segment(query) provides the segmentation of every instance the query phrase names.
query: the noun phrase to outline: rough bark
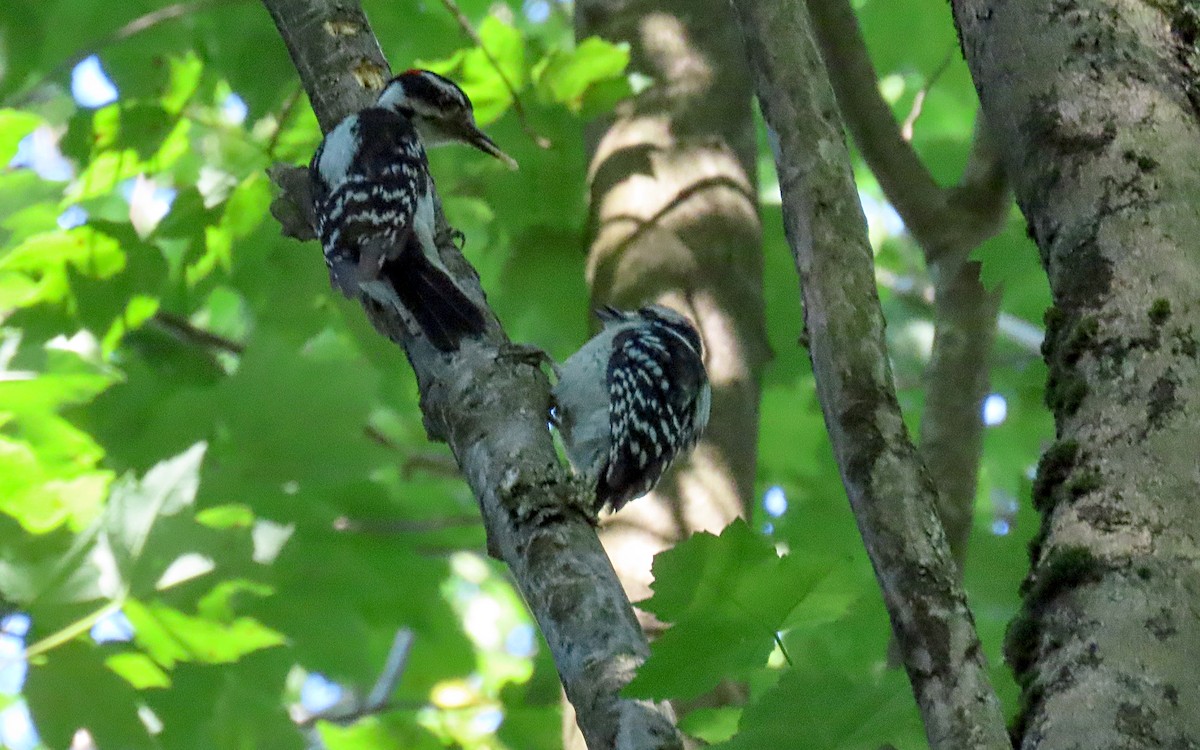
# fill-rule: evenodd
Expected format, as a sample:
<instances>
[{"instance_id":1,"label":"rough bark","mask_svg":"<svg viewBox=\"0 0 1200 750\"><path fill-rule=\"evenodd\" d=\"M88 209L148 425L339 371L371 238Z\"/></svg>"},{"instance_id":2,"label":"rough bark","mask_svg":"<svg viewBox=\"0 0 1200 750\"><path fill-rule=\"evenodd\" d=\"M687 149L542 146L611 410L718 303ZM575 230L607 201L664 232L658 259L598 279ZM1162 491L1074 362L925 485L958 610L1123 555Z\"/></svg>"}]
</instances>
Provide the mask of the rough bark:
<instances>
[{"instance_id":1,"label":"rough bark","mask_svg":"<svg viewBox=\"0 0 1200 750\"><path fill-rule=\"evenodd\" d=\"M717 531L747 510L753 490L759 394L758 374L768 355L763 310L761 236L758 213L751 92L740 43L727 4L719 0L655 0L651 2L585 0L576 7L577 30L581 37L594 34L631 43L633 69L653 77L656 83L619 109L615 117L588 126L591 226L588 271L593 303L630 307L658 299L683 309L700 327L706 347L706 364L715 393L710 427L691 461L673 474L653 496L631 504L610 523L605 544L626 529L657 550L699 529ZM648 554L641 552L637 578L648 583Z\"/></svg>"},{"instance_id":2,"label":"rough bark","mask_svg":"<svg viewBox=\"0 0 1200 750\"><path fill-rule=\"evenodd\" d=\"M988 292L979 281L979 264L967 260L972 250L1002 229L1012 202L998 156L982 121L977 128L970 160L959 184L948 189L937 185L909 142L904 139L889 107L878 92L877 77L849 0L807 0L815 33L840 108L849 129L890 203L895 207L913 238L922 248L935 285L934 342L926 375L926 400L921 422L920 450L939 490L939 513L960 569L964 564L972 523L984 427L979 413L988 390L990 357L999 310L1000 291Z\"/></svg>"},{"instance_id":3,"label":"rough bark","mask_svg":"<svg viewBox=\"0 0 1200 750\"><path fill-rule=\"evenodd\" d=\"M546 424L550 388L544 375L515 352L490 309L487 333L449 356L438 353L425 340L411 336L405 321L373 304L364 307L378 329L403 347L417 375L426 425L431 437L447 440L481 508L492 554L505 561L547 639L567 695L577 711L579 725L590 749L680 748L680 741L665 707L619 698L618 693L647 655L647 644L588 516L589 492L567 476L556 455ZM387 77L388 67L357 3L346 0L264 0L285 40L322 127L328 129L343 116L369 103ZM310 233L311 213L302 169L277 168L273 174L286 190L278 214L285 222L284 233L300 237ZM457 250L448 232L442 232L438 249L463 286L483 304L478 278Z\"/></svg>"},{"instance_id":4,"label":"rough bark","mask_svg":"<svg viewBox=\"0 0 1200 750\"><path fill-rule=\"evenodd\" d=\"M575 8L578 37L598 36L631 44L631 69L649 76L654 82L611 116L588 125L590 226L587 270L592 303L633 307L656 300L680 309L698 324L706 347L706 365L713 388L712 414L706 435L692 456L669 475L654 493L629 505L605 524L602 538L628 594L636 601L649 595L651 557L697 530L717 532L750 508L754 489L761 368L769 355L765 332L760 223L758 212L755 137L751 106L752 89L741 44L727 0L580 0ZM659 626L642 612L643 624L652 630Z\"/></svg>"},{"instance_id":5,"label":"rough bark","mask_svg":"<svg viewBox=\"0 0 1200 750\"><path fill-rule=\"evenodd\" d=\"M953 6L968 64L1049 277L1055 306L1047 313L1048 404L1055 413L1058 440L1042 458L1033 498L1043 515L1042 533L1031 549L1034 567L1025 587L1025 609L1009 629L1008 657L1022 683L1024 704L1013 734L1023 748L1200 748L1200 685L1195 676L1200 657L1200 507L1200 471L1194 442L1200 423L1196 330L1200 323L1200 262L1195 249L1200 230L1200 128L1197 89L1197 13L1193 3L1101 0L1043 3L955 0Z\"/></svg>"},{"instance_id":6,"label":"rough bark","mask_svg":"<svg viewBox=\"0 0 1200 750\"><path fill-rule=\"evenodd\" d=\"M942 526L936 514L936 491L904 427L896 397L883 335L884 324L875 285L873 261L834 98L814 42L803 0L735 0L764 116L777 138L776 160L782 188L785 228L799 271L817 390L839 468L898 640L932 748L1009 748L1000 706L987 677L987 667Z\"/></svg>"}]
</instances>

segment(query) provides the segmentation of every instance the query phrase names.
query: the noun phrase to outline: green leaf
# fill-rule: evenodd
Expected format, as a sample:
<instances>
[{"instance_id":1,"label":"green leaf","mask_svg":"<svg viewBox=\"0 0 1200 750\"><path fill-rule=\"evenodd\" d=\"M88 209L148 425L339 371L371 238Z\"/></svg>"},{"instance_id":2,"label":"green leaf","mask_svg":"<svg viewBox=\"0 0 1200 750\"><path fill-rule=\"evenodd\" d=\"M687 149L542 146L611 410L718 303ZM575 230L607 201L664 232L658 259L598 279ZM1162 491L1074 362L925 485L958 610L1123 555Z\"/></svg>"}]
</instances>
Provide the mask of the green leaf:
<instances>
[{"instance_id":1,"label":"green leaf","mask_svg":"<svg viewBox=\"0 0 1200 750\"><path fill-rule=\"evenodd\" d=\"M159 100L163 108L168 112L178 115L197 92L204 70L204 65L194 51L188 50L184 56L173 56L169 62L169 76L167 86Z\"/></svg>"},{"instance_id":2,"label":"green leaf","mask_svg":"<svg viewBox=\"0 0 1200 750\"><path fill-rule=\"evenodd\" d=\"M205 443L198 443L178 456L161 462L151 469L140 482L128 476L122 477L114 487L105 516L105 527L117 558L125 570L131 569L139 560L156 526L163 518L180 513L194 502L199 480L199 470L206 448Z\"/></svg>"},{"instance_id":3,"label":"green leaf","mask_svg":"<svg viewBox=\"0 0 1200 750\"><path fill-rule=\"evenodd\" d=\"M75 271L85 276L100 279L110 278L125 267L125 255L121 247L111 238L96 231L90 227L84 226L64 231L58 230L32 236L0 257L0 279L12 273L38 280L36 297L26 303L37 301L56 302L66 299L69 291L69 271Z\"/></svg>"},{"instance_id":4,"label":"green leaf","mask_svg":"<svg viewBox=\"0 0 1200 750\"><path fill-rule=\"evenodd\" d=\"M671 698L685 700L694 699L714 687L722 678L738 676L763 666L774 645L770 637L740 623L718 618L706 619L697 617L674 625L652 643L650 658L640 667L636 676L622 692L627 697L660 699Z\"/></svg>"},{"instance_id":5,"label":"green leaf","mask_svg":"<svg viewBox=\"0 0 1200 750\"><path fill-rule=\"evenodd\" d=\"M92 517L106 494L112 472L102 471L80 473L68 478L55 471L56 467L44 463L44 457L27 442L9 439L0 434L0 511L12 516L30 533L43 534L72 518L81 521Z\"/></svg>"},{"instance_id":6,"label":"green leaf","mask_svg":"<svg viewBox=\"0 0 1200 750\"><path fill-rule=\"evenodd\" d=\"M524 42L521 33L514 27L502 21L496 15L488 15L480 25L478 30L483 49L488 52L498 68L515 90L519 91L525 87ZM466 69L473 63L464 63L464 70L469 73Z\"/></svg>"},{"instance_id":7,"label":"green leaf","mask_svg":"<svg viewBox=\"0 0 1200 750\"><path fill-rule=\"evenodd\" d=\"M124 609L135 631L134 639L157 663L169 669L182 660L206 663L231 663L254 651L280 645L284 642L284 636L249 617L243 617L224 623L197 616L189 615L159 602L144 604L135 600L129 600Z\"/></svg>"},{"instance_id":8,"label":"green leaf","mask_svg":"<svg viewBox=\"0 0 1200 750\"><path fill-rule=\"evenodd\" d=\"M779 557L771 543L739 520L729 525L719 537L702 532L655 557L653 595L638 606L675 625L652 644L651 655L625 690L626 695L645 698L694 698L724 678L762 667L775 644L776 634L789 614L828 573L828 565L802 561L798 556Z\"/></svg>"},{"instance_id":9,"label":"green leaf","mask_svg":"<svg viewBox=\"0 0 1200 750\"><path fill-rule=\"evenodd\" d=\"M771 542L739 519L727 526L719 536L699 533L655 558L653 596L637 605L667 621L681 622L691 617L725 620L757 628L771 637L787 615L828 572L827 564L817 567L794 556L779 556Z\"/></svg>"},{"instance_id":10,"label":"green leaf","mask_svg":"<svg viewBox=\"0 0 1200 750\"><path fill-rule=\"evenodd\" d=\"M727 706L716 708L704 708L690 712L679 721L679 728L686 733L707 743L713 744L727 740L737 732L739 720L744 710L740 707Z\"/></svg>"},{"instance_id":11,"label":"green leaf","mask_svg":"<svg viewBox=\"0 0 1200 750\"><path fill-rule=\"evenodd\" d=\"M42 119L33 113L12 109L0 109L0 165L7 165L12 159L16 153L19 142L41 124Z\"/></svg>"},{"instance_id":12,"label":"green leaf","mask_svg":"<svg viewBox=\"0 0 1200 750\"><path fill-rule=\"evenodd\" d=\"M624 43L614 44L597 37L590 37L580 42L573 51L555 50L540 63L537 80L539 91L549 100L565 104L576 112L582 106L585 92L594 85L621 77L630 60L629 44Z\"/></svg>"},{"instance_id":13,"label":"green leaf","mask_svg":"<svg viewBox=\"0 0 1200 750\"><path fill-rule=\"evenodd\" d=\"M104 663L114 672L120 676L136 689L143 690L150 688L163 688L170 687L171 681L168 675L150 658L144 654L133 652L125 652L109 656Z\"/></svg>"},{"instance_id":14,"label":"green leaf","mask_svg":"<svg viewBox=\"0 0 1200 750\"><path fill-rule=\"evenodd\" d=\"M714 747L723 750L763 750L770 748L795 747L801 737L805 750L876 750L885 743L922 742L923 737L913 701L902 676L895 671L886 672L878 684L871 682L853 682L836 669L811 673L789 668L782 676L777 685L747 707L742 714L738 733L731 739Z\"/></svg>"}]
</instances>

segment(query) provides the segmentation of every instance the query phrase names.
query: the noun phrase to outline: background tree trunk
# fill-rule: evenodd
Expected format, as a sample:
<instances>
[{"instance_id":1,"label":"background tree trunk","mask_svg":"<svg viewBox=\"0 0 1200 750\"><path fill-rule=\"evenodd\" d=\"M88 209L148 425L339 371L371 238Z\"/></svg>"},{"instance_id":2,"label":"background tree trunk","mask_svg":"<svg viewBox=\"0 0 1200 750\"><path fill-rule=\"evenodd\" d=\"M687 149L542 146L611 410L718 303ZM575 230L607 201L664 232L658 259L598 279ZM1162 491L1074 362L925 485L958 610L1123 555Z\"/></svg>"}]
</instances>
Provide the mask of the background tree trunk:
<instances>
[{"instance_id":1,"label":"background tree trunk","mask_svg":"<svg viewBox=\"0 0 1200 750\"><path fill-rule=\"evenodd\" d=\"M585 136L590 157L590 226L587 269L592 302L630 308L657 300L684 311L700 327L706 347L706 365L714 389L710 427L693 456L666 477L654 494L632 503L605 523L601 538L632 601L648 597L652 556L697 530L719 531L736 517L747 515L753 499L757 445L760 370L770 355L765 333L760 224L758 212L755 133L751 107L752 90L741 44L728 4L719 0L584 0L576 5L577 37L597 36L631 44L631 69L654 79L651 85L616 111L616 116L591 123ZM642 612L643 625L652 630L655 624Z\"/></svg>"},{"instance_id":2,"label":"background tree trunk","mask_svg":"<svg viewBox=\"0 0 1200 750\"><path fill-rule=\"evenodd\" d=\"M1009 630L1008 657L1025 689L1015 734L1023 748L1151 748L1200 746L1200 685L1195 677L1200 655L1200 584L1197 577L1200 483L1195 441L1200 424L1196 330L1200 322L1200 265L1195 244L1200 232L1200 125L1197 121L1196 11L1191 4L1088 1L1065 3L1008 3L991 0L955 0L954 9L968 63L1050 281L1055 305L1047 314L1048 404L1055 413L1058 441L1042 458L1033 499L1044 515L1042 534L1031 549L1034 566L1025 588L1025 609Z\"/></svg>"}]
</instances>

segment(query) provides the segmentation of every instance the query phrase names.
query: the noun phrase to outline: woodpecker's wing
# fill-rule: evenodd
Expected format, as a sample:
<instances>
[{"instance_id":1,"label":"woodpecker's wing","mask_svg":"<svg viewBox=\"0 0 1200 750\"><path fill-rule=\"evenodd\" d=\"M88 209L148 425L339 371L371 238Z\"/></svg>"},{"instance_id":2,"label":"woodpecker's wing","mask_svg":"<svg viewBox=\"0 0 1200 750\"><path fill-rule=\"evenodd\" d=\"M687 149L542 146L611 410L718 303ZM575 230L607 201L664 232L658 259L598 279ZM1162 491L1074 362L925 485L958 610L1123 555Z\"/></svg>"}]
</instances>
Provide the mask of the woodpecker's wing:
<instances>
[{"instance_id":1,"label":"woodpecker's wing","mask_svg":"<svg viewBox=\"0 0 1200 750\"><path fill-rule=\"evenodd\" d=\"M707 379L702 362L696 353L679 337L656 326L635 326L617 334L608 366L610 437L608 461L600 475L597 487L597 505L611 504L615 510L652 489L678 452L694 445L697 431L695 421L698 397Z\"/></svg>"},{"instance_id":2,"label":"woodpecker's wing","mask_svg":"<svg viewBox=\"0 0 1200 750\"><path fill-rule=\"evenodd\" d=\"M382 237L388 247L399 253L412 230L418 200L429 191L430 183L426 156L416 131L406 118L388 109L368 108L345 119L326 136L310 163L319 236L331 270L357 264L364 244Z\"/></svg>"},{"instance_id":3,"label":"woodpecker's wing","mask_svg":"<svg viewBox=\"0 0 1200 750\"><path fill-rule=\"evenodd\" d=\"M428 212L427 223L432 224L432 183L422 142L409 119L391 109L372 107L344 119L323 139L310 164L318 231L333 284L349 297L360 297L382 306L399 306L408 311L435 347L446 352L457 348L463 337L481 333L485 327L484 317L443 268L434 263L436 249L422 246L419 218Z\"/></svg>"}]
</instances>

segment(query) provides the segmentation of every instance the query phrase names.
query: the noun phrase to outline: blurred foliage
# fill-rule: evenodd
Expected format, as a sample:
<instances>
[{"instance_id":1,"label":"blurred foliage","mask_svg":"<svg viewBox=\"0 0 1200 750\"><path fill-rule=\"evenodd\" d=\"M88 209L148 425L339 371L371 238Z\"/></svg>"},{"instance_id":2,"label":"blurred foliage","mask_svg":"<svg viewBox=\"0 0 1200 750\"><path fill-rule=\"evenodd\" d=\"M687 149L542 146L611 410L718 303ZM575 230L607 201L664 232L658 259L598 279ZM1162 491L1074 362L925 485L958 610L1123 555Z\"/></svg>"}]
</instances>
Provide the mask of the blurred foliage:
<instances>
[{"instance_id":1,"label":"blurred foliage","mask_svg":"<svg viewBox=\"0 0 1200 750\"><path fill-rule=\"evenodd\" d=\"M64 748L84 728L100 748L434 748L551 748L559 742L558 682L546 648L504 571L485 557L477 510L445 450L424 439L414 380L400 353L374 333L357 307L330 290L317 247L283 239L266 211L272 192L263 170L274 161L306 162L320 135L282 44L262 7L251 0L137 1L11 0L0 5L0 611L0 746L40 747L16 729L27 707L44 747ZM777 355L765 375L758 486L773 502L718 536L700 534L655 561L655 595L643 606L676 626L659 640L629 695L690 698L727 677L749 686L748 705L696 711L681 718L687 731L728 748L920 748L925 742L904 676L883 666L888 623L830 453L799 331L798 283L782 234L777 187L764 136L761 154L769 332ZM552 0L460 3L488 51L477 48L442 4L365 3L385 52L398 68L420 63L461 80L490 134L523 164L514 174L471 151L448 149L430 155L450 218L469 237L466 250L511 334L564 358L585 339L588 323L582 232L585 216L584 121L631 94L628 49L596 39L573 42L569 6ZM998 653L1036 520L1026 501L1029 472L1051 428L1040 397L1044 374L1034 341L1001 335L991 376L1007 417L988 431L967 583L986 651L1008 706L1016 692ZM902 120L933 76L912 140L938 179L954 181L965 160L976 102L946 7L938 0L856 2L889 101ZM911 422L920 419L922 373L932 336L921 255L889 215L869 172L856 164L875 239L898 384ZM989 284L1003 283L1009 323L1035 332L1048 295L1034 252L1017 221L978 252ZM411 630L415 644L387 711L347 725L298 726L292 717L375 685L399 629ZM119 95L87 107L88 86L72 95L72 72L93 53Z\"/></svg>"}]
</instances>

